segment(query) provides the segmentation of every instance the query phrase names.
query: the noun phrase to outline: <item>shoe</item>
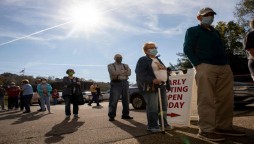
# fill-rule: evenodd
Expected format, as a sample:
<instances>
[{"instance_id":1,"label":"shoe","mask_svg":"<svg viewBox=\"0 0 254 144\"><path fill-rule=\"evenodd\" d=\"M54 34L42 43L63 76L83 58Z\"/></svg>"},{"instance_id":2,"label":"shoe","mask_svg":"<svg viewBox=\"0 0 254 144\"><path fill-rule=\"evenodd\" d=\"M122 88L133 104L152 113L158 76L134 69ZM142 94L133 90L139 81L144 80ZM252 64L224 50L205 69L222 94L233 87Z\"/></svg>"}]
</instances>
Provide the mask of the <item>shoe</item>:
<instances>
[{"instance_id":1,"label":"shoe","mask_svg":"<svg viewBox=\"0 0 254 144\"><path fill-rule=\"evenodd\" d=\"M54 113L49 111L48 114L52 114Z\"/></svg>"},{"instance_id":2,"label":"shoe","mask_svg":"<svg viewBox=\"0 0 254 144\"><path fill-rule=\"evenodd\" d=\"M110 117L109 120L110 121L115 121L114 117Z\"/></svg>"},{"instance_id":3,"label":"shoe","mask_svg":"<svg viewBox=\"0 0 254 144\"><path fill-rule=\"evenodd\" d=\"M66 119L70 119L70 115L66 115L65 119L68 120Z\"/></svg>"},{"instance_id":4,"label":"shoe","mask_svg":"<svg viewBox=\"0 0 254 144\"><path fill-rule=\"evenodd\" d=\"M88 106L91 106L91 104L88 104Z\"/></svg>"},{"instance_id":5,"label":"shoe","mask_svg":"<svg viewBox=\"0 0 254 144\"><path fill-rule=\"evenodd\" d=\"M200 138L211 141L216 141L214 142L223 141L226 139L224 137L215 133L211 132L199 132L197 136Z\"/></svg>"},{"instance_id":6,"label":"shoe","mask_svg":"<svg viewBox=\"0 0 254 144\"><path fill-rule=\"evenodd\" d=\"M74 118L81 118L77 115L79 114L74 114Z\"/></svg>"},{"instance_id":7,"label":"shoe","mask_svg":"<svg viewBox=\"0 0 254 144\"><path fill-rule=\"evenodd\" d=\"M167 131L175 130L174 129L174 127L170 125L166 126L163 128ZM161 125L160 127L162 128Z\"/></svg>"},{"instance_id":8,"label":"shoe","mask_svg":"<svg viewBox=\"0 0 254 144\"><path fill-rule=\"evenodd\" d=\"M133 119L133 117L127 116L122 116L122 119Z\"/></svg>"},{"instance_id":9,"label":"shoe","mask_svg":"<svg viewBox=\"0 0 254 144\"><path fill-rule=\"evenodd\" d=\"M25 111L22 113L30 113L30 111Z\"/></svg>"},{"instance_id":10,"label":"shoe","mask_svg":"<svg viewBox=\"0 0 254 144\"><path fill-rule=\"evenodd\" d=\"M41 110L43 109L40 109L36 111L40 112L43 111Z\"/></svg>"},{"instance_id":11,"label":"shoe","mask_svg":"<svg viewBox=\"0 0 254 144\"><path fill-rule=\"evenodd\" d=\"M247 134L244 132L242 132L234 129L228 130L219 129L215 129L215 133L218 134L224 135L235 136L244 136Z\"/></svg>"},{"instance_id":12,"label":"shoe","mask_svg":"<svg viewBox=\"0 0 254 144\"><path fill-rule=\"evenodd\" d=\"M97 105L97 107L101 106L102 105Z\"/></svg>"},{"instance_id":13,"label":"shoe","mask_svg":"<svg viewBox=\"0 0 254 144\"><path fill-rule=\"evenodd\" d=\"M161 129L157 128L147 128L147 130L153 133L156 133L161 132Z\"/></svg>"}]
</instances>

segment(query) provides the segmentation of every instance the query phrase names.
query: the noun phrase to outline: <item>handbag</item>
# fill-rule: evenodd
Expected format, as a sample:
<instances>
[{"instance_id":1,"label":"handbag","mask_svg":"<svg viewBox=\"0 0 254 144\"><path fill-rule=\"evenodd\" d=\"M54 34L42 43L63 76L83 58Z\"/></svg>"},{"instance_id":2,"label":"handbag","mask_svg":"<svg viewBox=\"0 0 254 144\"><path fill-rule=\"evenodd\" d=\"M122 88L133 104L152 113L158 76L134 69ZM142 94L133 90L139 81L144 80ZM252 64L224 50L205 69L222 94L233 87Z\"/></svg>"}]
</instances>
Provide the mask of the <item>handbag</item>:
<instances>
[{"instance_id":1,"label":"handbag","mask_svg":"<svg viewBox=\"0 0 254 144\"><path fill-rule=\"evenodd\" d=\"M75 94L73 95L72 96L71 100L73 104L82 105L86 104L85 103L85 99L84 101L83 95L81 91L80 87L75 87L77 88Z\"/></svg>"}]
</instances>

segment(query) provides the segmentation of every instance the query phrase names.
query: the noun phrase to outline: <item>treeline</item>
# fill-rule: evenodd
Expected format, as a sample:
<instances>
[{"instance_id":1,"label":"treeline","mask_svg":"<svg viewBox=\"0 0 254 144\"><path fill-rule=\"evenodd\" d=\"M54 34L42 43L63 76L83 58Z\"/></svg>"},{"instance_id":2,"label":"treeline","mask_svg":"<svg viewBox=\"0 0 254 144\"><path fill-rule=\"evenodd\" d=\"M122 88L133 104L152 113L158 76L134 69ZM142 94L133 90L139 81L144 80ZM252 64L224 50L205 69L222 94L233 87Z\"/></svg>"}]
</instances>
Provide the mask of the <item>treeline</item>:
<instances>
[{"instance_id":1,"label":"treeline","mask_svg":"<svg viewBox=\"0 0 254 144\"><path fill-rule=\"evenodd\" d=\"M0 74L0 85L2 85L5 87L9 86L11 82L15 82L16 84L16 85L20 86L23 79L28 79L31 85L32 85L35 91L36 87L37 83L38 85L38 79L42 78L40 77L35 77L27 75L20 75L9 73L5 72L7 73L4 73ZM96 82L91 80L87 81L83 79L79 79L81 80L81 87L82 91L89 90L90 86L93 82L97 83L100 87L102 91L105 91L109 89L110 88L110 84L109 83L101 82ZM63 86L62 79L60 78L48 77L48 83L50 83L54 89L62 90Z\"/></svg>"}]
</instances>

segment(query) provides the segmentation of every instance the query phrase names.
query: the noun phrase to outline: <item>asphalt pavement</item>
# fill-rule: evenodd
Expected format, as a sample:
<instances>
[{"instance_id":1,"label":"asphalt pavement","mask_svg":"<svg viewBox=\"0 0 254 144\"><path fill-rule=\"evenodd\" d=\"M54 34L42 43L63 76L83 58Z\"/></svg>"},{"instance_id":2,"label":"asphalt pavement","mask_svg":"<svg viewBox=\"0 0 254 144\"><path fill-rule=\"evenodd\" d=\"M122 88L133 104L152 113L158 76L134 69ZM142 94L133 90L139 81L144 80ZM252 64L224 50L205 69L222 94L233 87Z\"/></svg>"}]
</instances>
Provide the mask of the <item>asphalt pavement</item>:
<instances>
[{"instance_id":1,"label":"asphalt pavement","mask_svg":"<svg viewBox=\"0 0 254 144\"><path fill-rule=\"evenodd\" d=\"M68 144L144 144L164 144L168 143L173 144L207 144L214 143L203 140L196 137L198 131L197 120L193 119L190 127L183 127L175 125L175 130L167 131L166 134L160 133L151 133L146 130L146 114L144 110L135 110L130 106L130 115L135 118L132 120L125 120L121 119L121 115L122 107L120 101L118 105L116 121L110 122L107 115L108 109L108 102L102 102L100 107L93 106L91 107L86 104L79 107L79 119L74 119L73 115L69 120L65 120L64 105L51 106L53 114L49 114L46 112L37 112L39 105L31 106L31 113L25 114L18 110L0 111L0 144L49 144L53 143ZM226 136L227 141L220 142L223 144L254 144L254 107L249 107L235 111L234 124L235 128L246 132L248 136L240 137L236 137Z\"/></svg>"}]
</instances>

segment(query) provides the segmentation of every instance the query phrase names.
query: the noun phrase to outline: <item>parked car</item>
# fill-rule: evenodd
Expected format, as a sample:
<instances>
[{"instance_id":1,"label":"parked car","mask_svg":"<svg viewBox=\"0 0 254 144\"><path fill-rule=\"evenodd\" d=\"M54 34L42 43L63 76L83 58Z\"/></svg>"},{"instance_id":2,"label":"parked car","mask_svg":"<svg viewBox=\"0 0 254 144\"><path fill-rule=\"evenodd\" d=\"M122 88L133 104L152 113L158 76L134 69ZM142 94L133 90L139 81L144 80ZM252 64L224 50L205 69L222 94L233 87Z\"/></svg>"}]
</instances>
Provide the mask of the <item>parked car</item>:
<instances>
[{"instance_id":1,"label":"parked car","mask_svg":"<svg viewBox=\"0 0 254 144\"><path fill-rule=\"evenodd\" d=\"M38 93L36 92L34 92L32 98L30 102L30 105L34 104L38 104L40 97ZM62 92L61 91L57 93L59 93L59 98L57 99L58 103L59 104L60 104L65 101L64 100L62 97ZM54 98L50 97L50 103L53 103L53 99Z\"/></svg>"},{"instance_id":2,"label":"parked car","mask_svg":"<svg viewBox=\"0 0 254 144\"><path fill-rule=\"evenodd\" d=\"M91 91L85 91L83 92L82 92L84 100L85 100L85 103L87 103L92 100L92 96ZM100 95L99 97L99 101L102 101L103 99L103 95Z\"/></svg>"},{"instance_id":3,"label":"parked car","mask_svg":"<svg viewBox=\"0 0 254 144\"><path fill-rule=\"evenodd\" d=\"M130 85L129 90L130 102L135 109L145 109L146 105L145 101L136 84L132 85Z\"/></svg>"},{"instance_id":4,"label":"parked car","mask_svg":"<svg viewBox=\"0 0 254 144\"><path fill-rule=\"evenodd\" d=\"M103 99L104 100L109 100L110 94L110 90L106 90L108 91L101 92Z\"/></svg>"},{"instance_id":5,"label":"parked car","mask_svg":"<svg viewBox=\"0 0 254 144\"><path fill-rule=\"evenodd\" d=\"M249 104L250 104L254 103L254 83L252 82L234 82L234 88L233 86L234 92L234 107L237 108L243 107ZM129 88L130 102L135 109L145 109L146 105L145 101L142 95L137 87L137 85L131 85Z\"/></svg>"},{"instance_id":6,"label":"parked car","mask_svg":"<svg viewBox=\"0 0 254 144\"><path fill-rule=\"evenodd\" d=\"M246 106L246 105L254 103L254 83L252 82L234 82L234 104L235 108Z\"/></svg>"}]
</instances>

